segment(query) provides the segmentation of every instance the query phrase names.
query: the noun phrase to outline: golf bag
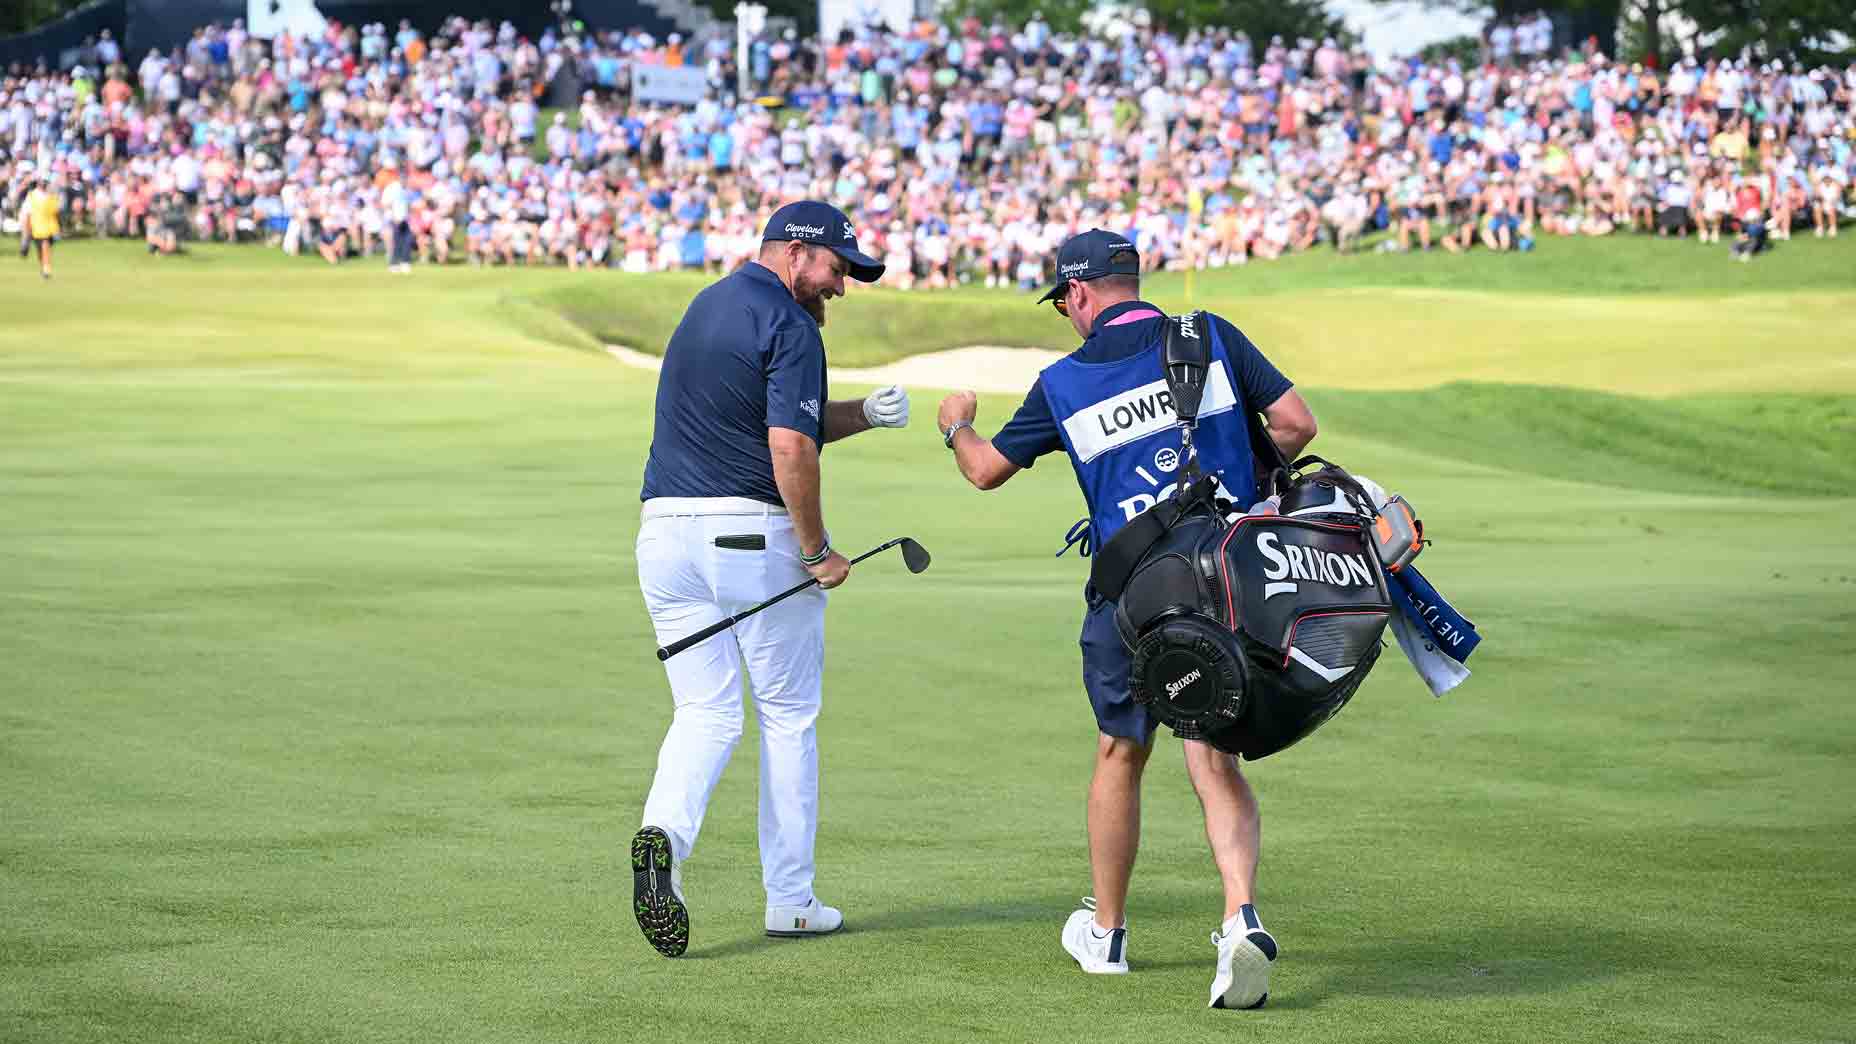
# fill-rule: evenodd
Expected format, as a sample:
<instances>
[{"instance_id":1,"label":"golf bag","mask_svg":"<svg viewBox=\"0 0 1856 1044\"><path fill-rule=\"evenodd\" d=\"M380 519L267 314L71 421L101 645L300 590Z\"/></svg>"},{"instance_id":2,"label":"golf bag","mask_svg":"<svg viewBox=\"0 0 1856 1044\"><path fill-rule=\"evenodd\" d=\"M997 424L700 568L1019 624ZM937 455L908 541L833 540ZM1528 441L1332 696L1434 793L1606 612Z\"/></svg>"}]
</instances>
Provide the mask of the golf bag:
<instances>
[{"instance_id":1,"label":"golf bag","mask_svg":"<svg viewBox=\"0 0 1856 1044\"><path fill-rule=\"evenodd\" d=\"M1176 321L1169 323L1164 352L1167 380L1181 424L1185 462L1174 494L1132 520L1095 554L1090 579L1099 594L1116 601L1115 622L1132 655L1130 696L1177 734L1253 760L1281 751L1313 732L1346 705L1376 661L1392 607L1371 530L1375 517L1371 500L1352 476L1315 456L1285 465L1250 412L1251 441L1259 458L1275 462L1264 481L1282 497L1282 514L1231 516L1243 508L1218 499L1216 477L1201 474L1190 442L1210 353Z\"/></svg>"}]
</instances>

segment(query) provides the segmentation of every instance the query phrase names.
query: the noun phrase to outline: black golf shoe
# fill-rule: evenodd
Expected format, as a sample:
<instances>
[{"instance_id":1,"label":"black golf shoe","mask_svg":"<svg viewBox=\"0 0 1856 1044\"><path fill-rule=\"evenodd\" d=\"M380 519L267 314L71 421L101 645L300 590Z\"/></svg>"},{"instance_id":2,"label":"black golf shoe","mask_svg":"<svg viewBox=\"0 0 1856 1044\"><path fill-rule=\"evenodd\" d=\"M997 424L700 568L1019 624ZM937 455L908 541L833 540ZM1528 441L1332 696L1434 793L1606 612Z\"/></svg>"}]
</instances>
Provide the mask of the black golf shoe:
<instances>
[{"instance_id":1,"label":"black golf shoe","mask_svg":"<svg viewBox=\"0 0 1856 1044\"><path fill-rule=\"evenodd\" d=\"M675 862L670 841L664 831L656 827L644 827L634 837L631 844L631 862L634 878L634 912L643 935L657 951L667 957L679 957L686 951L689 940L689 917L680 886L680 869Z\"/></svg>"}]
</instances>

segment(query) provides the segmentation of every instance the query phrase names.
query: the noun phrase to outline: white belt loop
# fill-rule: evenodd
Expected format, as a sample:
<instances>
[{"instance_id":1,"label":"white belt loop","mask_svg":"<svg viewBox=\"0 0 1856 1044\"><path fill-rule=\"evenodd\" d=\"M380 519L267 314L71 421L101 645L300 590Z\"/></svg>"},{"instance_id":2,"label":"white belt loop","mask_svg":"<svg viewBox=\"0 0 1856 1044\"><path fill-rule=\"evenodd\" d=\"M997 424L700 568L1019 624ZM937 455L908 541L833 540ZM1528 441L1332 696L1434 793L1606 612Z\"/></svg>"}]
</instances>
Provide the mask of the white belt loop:
<instances>
[{"instance_id":1,"label":"white belt loop","mask_svg":"<svg viewBox=\"0 0 1856 1044\"><path fill-rule=\"evenodd\" d=\"M701 498L681 497L657 497L643 502L642 520L672 517L732 516L785 517L788 513L784 507L746 498L734 497Z\"/></svg>"}]
</instances>

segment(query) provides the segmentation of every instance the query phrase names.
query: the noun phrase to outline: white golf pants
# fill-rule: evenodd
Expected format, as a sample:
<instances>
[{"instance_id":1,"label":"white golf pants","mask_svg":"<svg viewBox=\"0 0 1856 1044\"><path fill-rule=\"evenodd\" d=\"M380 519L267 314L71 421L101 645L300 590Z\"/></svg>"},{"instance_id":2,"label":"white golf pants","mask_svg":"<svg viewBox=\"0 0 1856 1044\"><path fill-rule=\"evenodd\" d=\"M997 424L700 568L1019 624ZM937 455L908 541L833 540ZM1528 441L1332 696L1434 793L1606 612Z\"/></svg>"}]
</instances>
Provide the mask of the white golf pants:
<instances>
[{"instance_id":1,"label":"white golf pants","mask_svg":"<svg viewBox=\"0 0 1856 1044\"><path fill-rule=\"evenodd\" d=\"M662 746L642 822L667 831L677 860L688 858L694 848L709 799L743 731L743 667L752 693L760 734L759 845L768 906L804 906L813 899L814 847L818 814L818 765L815 725L821 702L826 593L812 587L665 661L674 704L674 717ZM660 645L666 645L808 579L790 520L782 509L738 498L655 498L646 502L636 550L641 590ZM716 546L717 537L762 537L765 550L742 550Z\"/></svg>"}]
</instances>

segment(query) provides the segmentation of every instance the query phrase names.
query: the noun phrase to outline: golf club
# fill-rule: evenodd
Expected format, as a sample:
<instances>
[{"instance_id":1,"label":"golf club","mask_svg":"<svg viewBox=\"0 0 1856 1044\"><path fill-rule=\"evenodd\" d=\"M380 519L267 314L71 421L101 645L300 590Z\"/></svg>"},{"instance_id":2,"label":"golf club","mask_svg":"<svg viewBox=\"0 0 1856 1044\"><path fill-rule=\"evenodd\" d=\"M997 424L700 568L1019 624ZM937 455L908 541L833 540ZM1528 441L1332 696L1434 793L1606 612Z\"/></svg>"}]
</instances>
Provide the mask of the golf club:
<instances>
[{"instance_id":1,"label":"golf club","mask_svg":"<svg viewBox=\"0 0 1856 1044\"><path fill-rule=\"evenodd\" d=\"M818 583L817 578L811 578L739 613L725 618L695 633L657 650L658 660L663 661L727 629L736 623ZM888 541L850 560L853 565L893 547L900 546L905 564L910 573L919 574L931 564L931 555L920 543L909 537L900 537Z\"/></svg>"}]
</instances>

